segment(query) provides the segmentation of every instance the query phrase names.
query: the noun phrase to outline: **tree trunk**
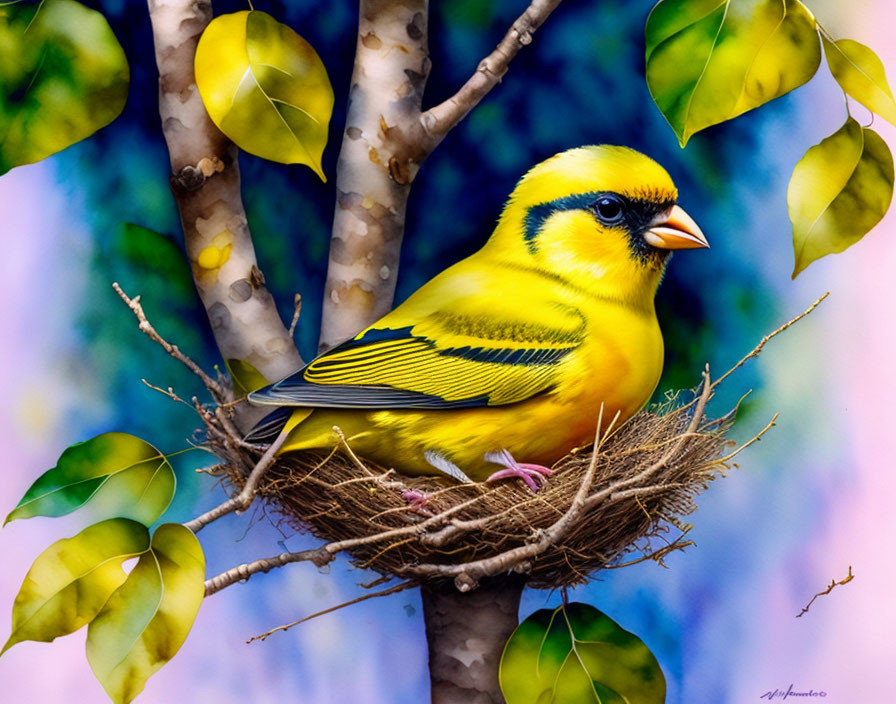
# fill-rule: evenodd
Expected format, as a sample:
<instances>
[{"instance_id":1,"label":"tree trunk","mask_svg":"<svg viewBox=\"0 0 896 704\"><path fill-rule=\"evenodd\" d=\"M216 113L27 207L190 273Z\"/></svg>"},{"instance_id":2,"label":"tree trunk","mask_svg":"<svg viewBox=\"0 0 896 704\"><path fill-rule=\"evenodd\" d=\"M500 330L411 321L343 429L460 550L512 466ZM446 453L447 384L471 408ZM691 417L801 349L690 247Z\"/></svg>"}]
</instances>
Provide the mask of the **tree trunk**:
<instances>
[{"instance_id":1,"label":"tree trunk","mask_svg":"<svg viewBox=\"0 0 896 704\"><path fill-rule=\"evenodd\" d=\"M392 309L410 185L425 157L421 138L423 131L419 120L423 92L430 67L427 44L428 0L361 0L357 46L345 130L337 167L337 195L321 326L320 351L325 351L350 338Z\"/></svg>"},{"instance_id":2,"label":"tree trunk","mask_svg":"<svg viewBox=\"0 0 896 704\"><path fill-rule=\"evenodd\" d=\"M432 704L505 704L498 682L498 667L505 643L518 624L518 613L524 580L516 576L484 581L477 589L465 593L458 591L451 581L432 582L421 587L428 646Z\"/></svg>"},{"instance_id":3,"label":"tree trunk","mask_svg":"<svg viewBox=\"0 0 896 704\"><path fill-rule=\"evenodd\" d=\"M198 293L207 312L217 345L225 362L236 360L250 364L269 381L277 381L302 366L302 360L269 292L257 261L240 190L240 178L236 147L211 122L197 89L193 69L195 51L200 35L211 19L212 9L210 0L148 0L160 77L160 111L172 169L171 184L184 228L186 249ZM251 426L251 420L244 419L244 425Z\"/></svg>"}]
</instances>

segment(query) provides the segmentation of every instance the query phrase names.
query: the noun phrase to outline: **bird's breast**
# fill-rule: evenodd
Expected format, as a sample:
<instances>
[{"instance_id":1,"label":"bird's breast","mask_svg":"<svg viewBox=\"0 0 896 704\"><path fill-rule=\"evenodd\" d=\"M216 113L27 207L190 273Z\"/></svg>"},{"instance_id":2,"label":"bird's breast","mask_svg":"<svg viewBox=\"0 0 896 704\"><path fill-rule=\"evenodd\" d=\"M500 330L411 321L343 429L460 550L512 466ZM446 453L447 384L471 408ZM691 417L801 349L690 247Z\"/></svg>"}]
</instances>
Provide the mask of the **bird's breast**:
<instances>
[{"instance_id":1,"label":"bird's breast","mask_svg":"<svg viewBox=\"0 0 896 704\"><path fill-rule=\"evenodd\" d=\"M553 395L558 406L569 406L569 417L574 416L576 412L590 413L593 420L604 403L604 418L611 418L618 410L623 421L642 408L650 398L660 378L663 364L663 343L658 324L652 310L644 311L608 304L589 311L586 316L588 323L587 333L581 346L564 365L561 382Z\"/></svg>"}]
</instances>

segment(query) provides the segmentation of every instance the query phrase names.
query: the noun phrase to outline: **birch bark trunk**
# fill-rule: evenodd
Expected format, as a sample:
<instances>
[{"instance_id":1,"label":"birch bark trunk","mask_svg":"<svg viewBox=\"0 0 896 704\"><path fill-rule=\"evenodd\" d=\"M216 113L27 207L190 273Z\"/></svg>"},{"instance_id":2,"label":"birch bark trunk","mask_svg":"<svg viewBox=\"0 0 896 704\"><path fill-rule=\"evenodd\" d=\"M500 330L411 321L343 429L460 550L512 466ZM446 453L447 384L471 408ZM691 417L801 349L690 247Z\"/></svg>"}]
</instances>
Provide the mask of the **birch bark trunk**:
<instances>
[{"instance_id":1,"label":"birch bark trunk","mask_svg":"<svg viewBox=\"0 0 896 704\"><path fill-rule=\"evenodd\" d=\"M390 311L394 297L407 201L413 179L425 157L422 125L420 120L422 97L430 67L427 43L428 0L361 0L357 44L345 131L337 165L336 202L322 317L320 351L324 351L351 337Z\"/></svg>"},{"instance_id":2,"label":"birch bark trunk","mask_svg":"<svg viewBox=\"0 0 896 704\"><path fill-rule=\"evenodd\" d=\"M160 112L172 168L171 184L183 225L187 253L198 292L208 315L217 345L225 361L234 359L249 363L270 381L276 381L302 366L302 360L279 314L258 265L241 196L237 148L213 125L207 114L195 83L193 61L198 38L213 16L209 0L148 0L160 78Z\"/></svg>"}]
</instances>

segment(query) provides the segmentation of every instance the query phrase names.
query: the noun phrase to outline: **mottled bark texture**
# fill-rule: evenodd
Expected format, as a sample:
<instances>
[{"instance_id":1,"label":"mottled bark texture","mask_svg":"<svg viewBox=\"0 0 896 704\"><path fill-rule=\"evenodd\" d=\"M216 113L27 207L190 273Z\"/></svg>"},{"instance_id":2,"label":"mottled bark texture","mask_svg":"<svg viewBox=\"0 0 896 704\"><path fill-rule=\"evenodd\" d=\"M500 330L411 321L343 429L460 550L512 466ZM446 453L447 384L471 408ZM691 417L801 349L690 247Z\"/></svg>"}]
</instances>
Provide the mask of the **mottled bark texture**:
<instances>
[{"instance_id":1,"label":"mottled bark texture","mask_svg":"<svg viewBox=\"0 0 896 704\"><path fill-rule=\"evenodd\" d=\"M337 165L335 214L323 308L320 349L327 350L386 314L392 307L409 188L425 155L423 133L419 120L423 92L430 66L427 44L427 0L361 0L358 37L345 131Z\"/></svg>"},{"instance_id":2,"label":"mottled bark texture","mask_svg":"<svg viewBox=\"0 0 896 704\"><path fill-rule=\"evenodd\" d=\"M510 576L483 582L477 589L465 593L457 590L452 582L432 582L421 587L428 645L432 704L505 704L498 682L498 668L504 646L518 623L518 613L523 585L522 577Z\"/></svg>"},{"instance_id":3,"label":"mottled bark texture","mask_svg":"<svg viewBox=\"0 0 896 704\"><path fill-rule=\"evenodd\" d=\"M282 321L258 265L241 198L237 149L213 124L207 114L196 86L193 67L196 46L200 35L212 17L211 3L206 0L148 0L160 78L160 109L164 135L168 145L172 170L171 185L179 210L185 234L186 248L198 292L207 312L218 348L225 360L234 359L249 363L270 381L278 380L299 368L302 362L294 343Z\"/></svg>"},{"instance_id":4,"label":"mottled bark texture","mask_svg":"<svg viewBox=\"0 0 896 704\"><path fill-rule=\"evenodd\" d=\"M346 340L387 313L392 308L409 188L424 160L459 121L500 81L510 62L562 0L533 0L495 49L454 96L427 111L421 113L422 97L430 67L427 45L427 0L361 0L358 38L346 126L337 167L337 197L323 310L320 348L322 352Z\"/></svg>"}]
</instances>

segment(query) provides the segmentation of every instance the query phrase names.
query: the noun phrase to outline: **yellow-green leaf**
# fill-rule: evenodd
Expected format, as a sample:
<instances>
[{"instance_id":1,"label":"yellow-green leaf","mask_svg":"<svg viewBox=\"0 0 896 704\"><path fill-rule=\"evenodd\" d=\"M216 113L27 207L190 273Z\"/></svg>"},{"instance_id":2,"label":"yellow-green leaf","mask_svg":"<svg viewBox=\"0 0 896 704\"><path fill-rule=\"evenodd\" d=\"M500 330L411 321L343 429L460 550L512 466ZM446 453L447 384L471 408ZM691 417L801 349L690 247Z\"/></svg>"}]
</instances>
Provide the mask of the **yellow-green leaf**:
<instances>
[{"instance_id":1,"label":"yellow-green leaf","mask_svg":"<svg viewBox=\"0 0 896 704\"><path fill-rule=\"evenodd\" d=\"M654 656L639 638L623 629L608 617L593 607L578 602L553 610L540 610L521 623L508 640L501 660L499 674L501 689L508 704L662 704L665 700L665 679Z\"/></svg>"},{"instance_id":2,"label":"yellow-green leaf","mask_svg":"<svg viewBox=\"0 0 896 704\"><path fill-rule=\"evenodd\" d=\"M72 0L43 0L39 2L12 2L0 4L0 175L16 166L37 162L87 137L116 118L123 109L128 94L129 72L125 54L105 19L100 13Z\"/></svg>"},{"instance_id":3,"label":"yellow-green leaf","mask_svg":"<svg viewBox=\"0 0 896 704\"><path fill-rule=\"evenodd\" d=\"M46 472L33 483L18 505L7 517L5 523L18 519L39 516L55 517L70 513L89 502L97 518L115 517L130 518L149 526L157 520L167 508L173 498L176 481L174 471L164 455L151 445L133 435L114 432L100 435L85 442L74 445L65 450L59 459L56 467Z\"/></svg>"},{"instance_id":4,"label":"yellow-green leaf","mask_svg":"<svg viewBox=\"0 0 896 704\"><path fill-rule=\"evenodd\" d=\"M894 165L892 155L886 144L875 131L861 126L850 117L841 129L809 149L796 166L789 184L787 198L789 214L793 227L793 243L795 258L793 279L815 260L832 253L841 252L859 240L884 217L892 200L894 184Z\"/></svg>"},{"instance_id":5,"label":"yellow-green leaf","mask_svg":"<svg viewBox=\"0 0 896 704\"><path fill-rule=\"evenodd\" d=\"M127 704L142 691L148 678L157 671L175 655L187 637L204 596L205 561L199 542L191 531L179 524L164 524L154 533L150 549L144 553L121 587L113 594L88 628L87 655L91 668L114 704Z\"/></svg>"},{"instance_id":6,"label":"yellow-green leaf","mask_svg":"<svg viewBox=\"0 0 896 704\"><path fill-rule=\"evenodd\" d=\"M225 364L233 381L234 390L238 396L245 396L249 393L268 385L270 382L252 365L247 362L235 358L225 360Z\"/></svg>"},{"instance_id":7,"label":"yellow-green leaf","mask_svg":"<svg viewBox=\"0 0 896 704\"><path fill-rule=\"evenodd\" d=\"M207 111L218 128L243 150L274 162L307 164L325 181L321 162L334 100L333 91L324 65L312 47L290 28L261 11L244 11L217 17L207 27L198 44L195 59L196 82Z\"/></svg>"},{"instance_id":8,"label":"yellow-green leaf","mask_svg":"<svg viewBox=\"0 0 896 704\"><path fill-rule=\"evenodd\" d=\"M127 578L121 564L127 559L145 552L149 547L149 537L146 526L126 519L110 519L87 528L74 537L57 541L37 557L27 574L14 602L12 620L12 632L4 647L3 652L15 644L26 640L48 642L77 630L91 621L107 602L110 596Z\"/></svg>"},{"instance_id":9,"label":"yellow-green leaf","mask_svg":"<svg viewBox=\"0 0 896 704\"><path fill-rule=\"evenodd\" d=\"M812 77L819 66L821 55L815 19L811 12L798 0L661 0L652 11L646 24L646 79L654 100L684 146L693 134L709 126L723 122L764 104L802 85Z\"/></svg>"},{"instance_id":10,"label":"yellow-green leaf","mask_svg":"<svg viewBox=\"0 0 896 704\"><path fill-rule=\"evenodd\" d=\"M896 103L888 83L884 67L879 57L868 47L856 41L844 39L833 42L822 36L828 65L834 77L845 92L867 108L896 125Z\"/></svg>"}]
</instances>

